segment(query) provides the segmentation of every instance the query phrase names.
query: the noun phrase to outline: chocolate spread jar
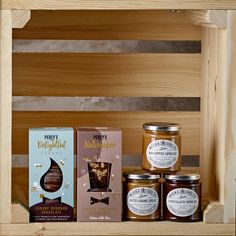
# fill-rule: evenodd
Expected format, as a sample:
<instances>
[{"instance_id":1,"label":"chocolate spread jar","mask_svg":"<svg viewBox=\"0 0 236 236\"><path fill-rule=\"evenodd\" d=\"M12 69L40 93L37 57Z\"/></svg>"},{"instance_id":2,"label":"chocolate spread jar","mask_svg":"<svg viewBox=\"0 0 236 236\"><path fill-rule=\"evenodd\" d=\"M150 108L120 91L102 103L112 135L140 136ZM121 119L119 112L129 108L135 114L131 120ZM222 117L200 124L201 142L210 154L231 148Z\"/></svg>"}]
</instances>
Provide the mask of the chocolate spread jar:
<instances>
[{"instance_id":1,"label":"chocolate spread jar","mask_svg":"<svg viewBox=\"0 0 236 236\"><path fill-rule=\"evenodd\" d=\"M123 204L123 218L127 220L138 220L142 221L155 220L159 220L161 216L160 208L161 204L161 187L159 181L160 175L156 174L148 173L142 170L137 170L129 172L125 172L123 176L124 176L125 180L123 184L123 197L124 195Z\"/></svg>"},{"instance_id":2,"label":"chocolate spread jar","mask_svg":"<svg viewBox=\"0 0 236 236\"><path fill-rule=\"evenodd\" d=\"M197 221L201 220L201 191L200 174L183 172L181 173L171 174L165 175L166 182L164 185L164 192L163 196L164 206L164 220L187 222Z\"/></svg>"},{"instance_id":3,"label":"chocolate spread jar","mask_svg":"<svg viewBox=\"0 0 236 236\"><path fill-rule=\"evenodd\" d=\"M180 126L179 124L171 123L153 122L143 124L144 133L143 136L143 145L142 164L142 168L148 171L153 172L162 173L175 172L180 170L181 156L181 143Z\"/></svg>"}]
</instances>

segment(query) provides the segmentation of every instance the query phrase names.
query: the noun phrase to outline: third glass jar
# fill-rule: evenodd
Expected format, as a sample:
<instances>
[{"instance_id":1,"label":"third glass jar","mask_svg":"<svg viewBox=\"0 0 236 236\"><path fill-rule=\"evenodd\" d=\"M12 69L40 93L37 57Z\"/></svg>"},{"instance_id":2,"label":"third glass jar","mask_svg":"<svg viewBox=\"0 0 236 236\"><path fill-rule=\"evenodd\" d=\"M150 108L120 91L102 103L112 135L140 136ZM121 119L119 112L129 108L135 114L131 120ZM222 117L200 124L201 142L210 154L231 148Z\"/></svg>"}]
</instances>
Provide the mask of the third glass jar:
<instances>
[{"instance_id":1,"label":"third glass jar","mask_svg":"<svg viewBox=\"0 0 236 236\"><path fill-rule=\"evenodd\" d=\"M175 123L153 122L145 123L143 126L144 131L143 138L142 168L146 170L151 172L162 173L175 172L180 170L181 158L181 142L180 125Z\"/></svg>"}]
</instances>

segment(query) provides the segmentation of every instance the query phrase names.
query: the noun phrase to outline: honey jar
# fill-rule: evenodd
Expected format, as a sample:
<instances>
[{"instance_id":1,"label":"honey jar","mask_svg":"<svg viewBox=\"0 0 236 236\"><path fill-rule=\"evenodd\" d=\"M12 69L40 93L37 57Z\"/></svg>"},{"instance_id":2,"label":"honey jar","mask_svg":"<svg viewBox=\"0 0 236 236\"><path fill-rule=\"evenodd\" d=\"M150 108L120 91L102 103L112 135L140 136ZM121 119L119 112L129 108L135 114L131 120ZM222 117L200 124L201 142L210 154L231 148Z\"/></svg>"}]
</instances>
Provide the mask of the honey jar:
<instances>
[{"instance_id":1,"label":"honey jar","mask_svg":"<svg viewBox=\"0 0 236 236\"><path fill-rule=\"evenodd\" d=\"M162 173L175 172L180 170L181 158L181 144L180 125L173 123L153 122L143 124L144 133L143 136L143 143L142 164L142 168L150 172Z\"/></svg>"},{"instance_id":2,"label":"honey jar","mask_svg":"<svg viewBox=\"0 0 236 236\"><path fill-rule=\"evenodd\" d=\"M161 204L161 187L159 181L160 175L146 172L142 170L136 170L132 171L123 173L124 178L123 187L123 218L127 220L147 221L152 220L159 220L161 216L160 208Z\"/></svg>"},{"instance_id":3,"label":"honey jar","mask_svg":"<svg viewBox=\"0 0 236 236\"><path fill-rule=\"evenodd\" d=\"M181 172L182 173L170 174L165 175L166 182L164 185L164 192L163 196L164 206L164 220L187 222L197 221L201 220L201 191L200 174L195 173Z\"/></svg>"}]
</instances>

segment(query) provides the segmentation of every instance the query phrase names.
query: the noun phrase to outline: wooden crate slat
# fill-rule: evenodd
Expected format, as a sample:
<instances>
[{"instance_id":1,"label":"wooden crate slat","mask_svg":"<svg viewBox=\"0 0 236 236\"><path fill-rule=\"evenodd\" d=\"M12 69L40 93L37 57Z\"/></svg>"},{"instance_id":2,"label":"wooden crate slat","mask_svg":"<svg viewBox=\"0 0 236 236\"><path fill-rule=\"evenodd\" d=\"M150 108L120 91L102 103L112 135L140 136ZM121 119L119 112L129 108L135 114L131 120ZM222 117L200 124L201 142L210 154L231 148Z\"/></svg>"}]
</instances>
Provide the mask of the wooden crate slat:
<instances>
[{"instance_id":1,"label":"wooden crate slat","mask_svg":"<svg viewBox=\"0 0 236 236\"><path fill-rule=\"evenodd\" d=\"M32 11L31 19L23 29L13 29L13 39L74 39L78 40L87 39L91 40L106 39L120 40L124 39L153 40L200 40L200 27L194 26L184 11L177 13L173 13L169 11L103 11Z\"/></svg>"},{"instance_id":2,"label":"wooden crate slat","mask_svg":"<svg viewBox=\"0 0 236 236\"><path fill-rule=\"evenodd\" d=\"M126 54L78 53L15 53L13 56L13 96L105 96L120 97L125 96L130 97L134 96L149 97L153 96L164 97L200 97L200 54Z\"/></svg>"},{"instance_id":3,"label":"wooden crate slat","mask_svg":"<svg viewBox=\"0 0 236 236\"><path fill-rule=\"evenodd\" d=\"M112 0L112 2L108 0L69 0L71 1L65 0L46 0L42 1L34 0L10 0L2 0L1 5L1 9L36 9L40 10L44 9L47 10L75 10L79 9L84 10L100 10L105 9L109 10L116 9L129 9L133 10L138 9L144 9L148 10L153 9L236 9L236 5L235 1L229 0L182 0L148 0L144 1L136 0L129 1L125 0Z\"/></svg>"},{"instance_id":4,"label":"wooden crate slat","mask_svg":"<svg viewBox=\"0 0 236 236\"><path fill-rule=\"evenodd\" d=\"M64 223L48 223L26 224L6 224L1 226L3 235L14 235L15 231L20 235L65 235L65 231L67 235L89 235L93 234L106 236L107 235L173 235L221 235L234 235L234 224L206 224L201 222L191 223L185 223L161 222L123 222L119 223L115 222L94 222Z\"/></svg>"},{"instance_id":5,"label":"wooden crate slat","mask_svg":"<svg viewBox=\"0 0 236 236\"><path fill-rule=\"evenodd\" d=\"M13 154L24 154L28 153L28 128L33 127L64 126L76 127L81 126L108 126L121 128L123 132L123 154L141 154L142 140L142 124L149 121L156 121L179 122L182 126L182 144L183 142L182 151L183 155L199 155L199 135L200 112L13 112Z\"/></svg>"}]
</instances>

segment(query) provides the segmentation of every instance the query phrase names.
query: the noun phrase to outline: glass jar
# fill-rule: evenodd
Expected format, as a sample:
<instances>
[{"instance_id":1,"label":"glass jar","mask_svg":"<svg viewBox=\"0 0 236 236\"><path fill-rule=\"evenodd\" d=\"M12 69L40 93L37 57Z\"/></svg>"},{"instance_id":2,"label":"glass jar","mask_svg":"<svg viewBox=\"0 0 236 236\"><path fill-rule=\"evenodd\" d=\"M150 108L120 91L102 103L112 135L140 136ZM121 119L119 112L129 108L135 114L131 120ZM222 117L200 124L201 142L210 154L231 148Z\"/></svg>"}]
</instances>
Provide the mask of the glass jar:
<instances>
[{"instance_id":1,"label":"glass jar","mask_svg":"<svg viewBox=\"0 0 236 236\"><path fill-rule=\"evenodd\" d=\"M200 174L195 173L181 172L183 173L169 174L165 175L166 182L164 185L163 203L164 207L164 220L187 222L197 221L201 220L201 191Z\"/></svg>"},{"instance_id":2,"label":"glass jar","mask_svg":"<svg viewBox=\"0 0 236 236\"><path fill-rule=\"evenodd\" d=\"M161 216L161 212L160 208L161 204L161 187L159 181L160 175L156 174L148 173L141 170L134 170L136 171L125 172L123 175L125 180L123 184L123 218L127 220L147 221L150 220L159 220Z\"/></svg>"},{"instance_id":3,"label":"glass jar","mask_svg":"<svg viewBox=\"0 0 236 236\"><path fill-rule=\"evenodd\" d=\"M143 124L144 133L143 136L143 143L142 164L142 168L148 171L153 172L162 173L175 172L180 170L181 158L181 143L180 126L179 124L171 123L153 122Z\"/></svg>"}]
</instances>

